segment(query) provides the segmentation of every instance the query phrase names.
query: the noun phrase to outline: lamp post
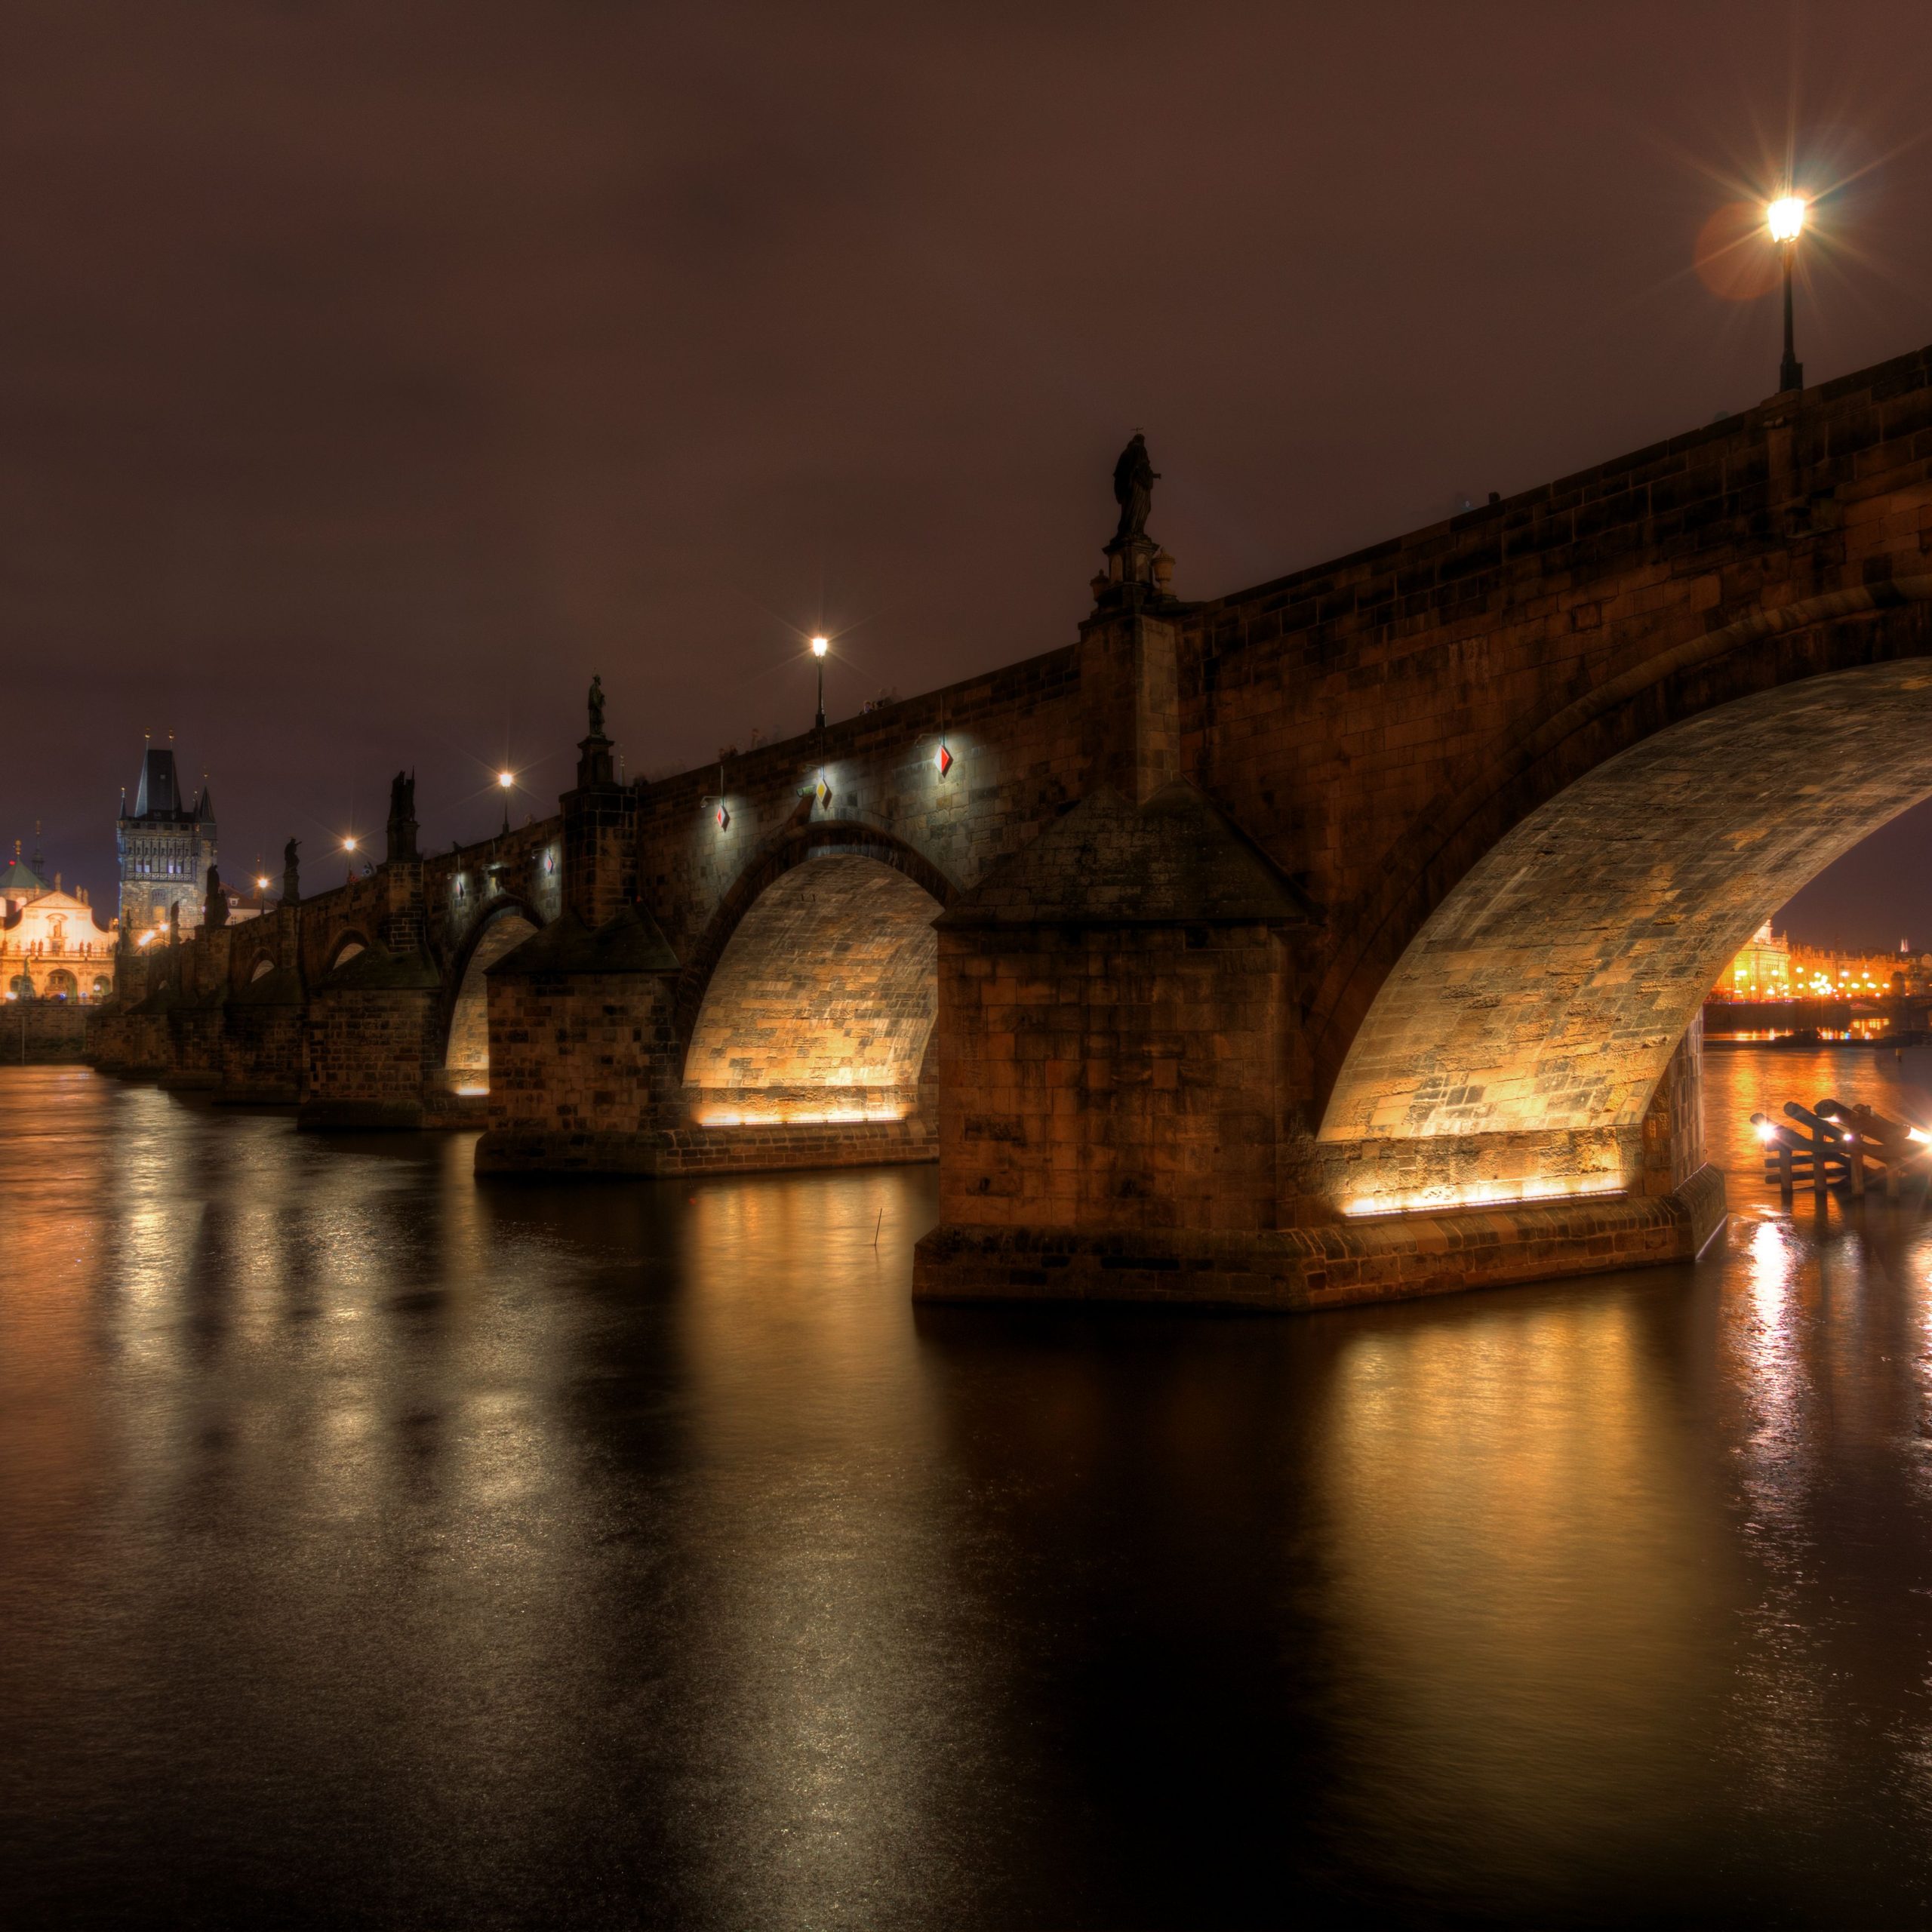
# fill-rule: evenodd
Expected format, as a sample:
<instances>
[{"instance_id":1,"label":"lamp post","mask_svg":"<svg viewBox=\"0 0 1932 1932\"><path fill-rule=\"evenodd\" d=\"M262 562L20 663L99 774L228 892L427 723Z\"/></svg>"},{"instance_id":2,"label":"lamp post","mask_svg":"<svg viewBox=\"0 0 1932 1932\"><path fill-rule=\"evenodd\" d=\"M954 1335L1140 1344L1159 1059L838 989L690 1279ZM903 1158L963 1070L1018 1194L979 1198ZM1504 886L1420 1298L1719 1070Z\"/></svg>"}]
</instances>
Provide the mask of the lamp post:
<instances>
[{"instance_id":1,"label":"lamp post","mask_svg":"<svg viewBox=\"0 0 1932 1932\"><path fill-rule=\"evenodd\" d=\"M515 774L506 769L498 772L497 781L503 794L503 814L502 834L506 835L510 830L509 814L509 795L515 782Z\"/></svg>"},{"instance_id":2,"label":"lamp post","mask_svg":"<svg viewBox=\"0 0 1932 1932\"><path fill-rule=\"evenodd\" d=\"M829 646L829 640L823 636L814 636L810 640L811 649L817 664L817 706L816 721L817 728L822 732L825 724L823 694L823 663Z\"/></svg>"},{"instance_id":3,"label":"lamp post","mask_svg":"<svg viewBox=\"0 0 1932 1932\"><path fill-rule=\"evenodd\" d=\"M1805 219L1808 204L1797 195L1786 195L1772 202L1767 208L1767 226L1773 240L1779 245L1781 251L1783 307L1783 353L1778 384L1780 392L1803 389L1803 366L1795 356L1794 340L1792 278L1795 247Z\"/></svg>"},{"instance_id":4,"label":"lamp post","mask_svg":"<svg viewBox=\"0 0 1932 1932\"><path fill-rule=\"evenodd\" d=\"M355 877L353 855L356 849L357 841L353 835L344 836L342 844L347 861L347 881L352 884Z\"/></svg>"}]
</instances>

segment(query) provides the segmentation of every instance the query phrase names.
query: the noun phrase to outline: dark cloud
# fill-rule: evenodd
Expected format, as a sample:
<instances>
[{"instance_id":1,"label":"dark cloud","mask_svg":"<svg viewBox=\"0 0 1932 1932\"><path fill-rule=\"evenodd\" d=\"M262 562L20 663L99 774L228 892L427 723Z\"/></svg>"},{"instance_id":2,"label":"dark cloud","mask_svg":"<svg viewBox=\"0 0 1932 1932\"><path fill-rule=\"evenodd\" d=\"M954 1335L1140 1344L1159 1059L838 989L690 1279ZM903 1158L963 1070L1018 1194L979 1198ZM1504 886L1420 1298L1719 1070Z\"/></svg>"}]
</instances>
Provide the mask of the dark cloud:
<instances>
[{"instance_id":1,"label":"dark cloud","mask_svg":"<svg viewBox=\"0 0 1932 1932\"><path fill-rule=\"evenodd\" d=\"M694 763L755 727L803 724L812 702L796 631L850 625L830 693L841 712L888 683L908 691L1069 639L1109 518L1106 469L1125 429L1145 426L1164 472L1158 522L1188 593L1220 592L1439 518L1458 494L1524 488L1759 398L1776 365L1771 306L1721 299L1694 263L1712 211L1770 178L1792 128L1859 179L1832 262L1805 300L1801 348L1814 379L1879 359L1932 337L1928 155L1914 147L1932 20L1916 5L1771 15L1759 7L923 8L558 5L0 4L0 612L7 706L0 830L46 821L49 860L108 891L114 802L152 728L213 774L230 865L379 814L388 771L412 762L429 835L475 835L494 817L487 770L507 749L544 804L565 780L588 671L601 669L633 769ZM1932 928L1932 872L1913 828L1875 882L1878 927ZM1855 922L1826 886L1819 918Z\"/></svg>"}]
</instances>

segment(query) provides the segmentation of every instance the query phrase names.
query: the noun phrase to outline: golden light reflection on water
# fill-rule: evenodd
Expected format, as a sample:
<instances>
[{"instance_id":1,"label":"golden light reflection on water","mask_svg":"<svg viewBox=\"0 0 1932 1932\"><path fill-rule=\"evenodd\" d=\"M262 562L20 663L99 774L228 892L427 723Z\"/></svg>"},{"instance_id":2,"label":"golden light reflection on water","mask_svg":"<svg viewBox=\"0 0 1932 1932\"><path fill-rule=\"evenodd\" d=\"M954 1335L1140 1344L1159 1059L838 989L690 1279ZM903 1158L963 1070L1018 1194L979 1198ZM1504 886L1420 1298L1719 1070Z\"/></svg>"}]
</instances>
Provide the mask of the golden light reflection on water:
<instances>
[{"instance_id":1,"label":"golden light reflection on water","mask_svg":"<svg viewBox=\"0 0 1932 1932\"><path fill-rule=\"evenodd\" d=\"M624 1909L651 1922L1280 1922L1318 1894L1421 1916L1810 1916L1850 1895L1897 1919L1932 1858L1932 1223L1913 1204L1789 1213L1735 1165L1729 1235L1697 1266L1285 1322L910 1307L909 1249L933 1210L929 1170L587 1187L475 1183L467 1136L325 1140L141 1089L35 1071L0 1081L0 1183L11 1241L0 1291L0 1708L23 1715L49 1898L93 1900L125 1862L133 1906L158 1870L236 1910L297 1874L316 1917L479 1918L506 1897L579 1923ZM1875 1100L1915 1069L1838 1056L1712 1057L1713 1144L1729 1147L1735 1117L1789 1097ZM368 1847L386 1890L349 1897L340 1847ZM114 1844L72 1823L112 1815Z\"/></svg>"},{"instance_id":2,"label":"golden light reflection on water","mask_svg":"<svg viewBox=\"0 0 1932 1932\"><path fill-rule=\"evenodd\" d=\"M713 1603L711 1721L722 1766L771 1863L768 1874L780 1918L806 1918L827 1893L863 1897L903 1845L943 1842L959 1828L932 1771L958 1744L980 1664L952 1632L953 1607L931 1596L930 1578L944 1559L933 1509L943 1450L913 1331L903 1257L924 1225L922 1189L909 1194L902 1174L857 1172L699 1184L686 1201L679 1337L692 1397L700 1519L733 1526L728 1540L696 1549ZM712 1883L724 1894L740 1888L740 1852L722 1847Z\"/></svg>"},{"instance_id":3,"label":"golden light reflection on water","mask_svg":"<svg viewBox=\"0 0 1932 1932\"><path fill-rule=\"evenodd\" d=\"M1681 1429L1639 1307L1592 1296L1568 1306L1494 1306L1394 1334L1365 1333L1342 1350L1323 1421L1319 1472L1335 1561L1334 1620L1346 1637L1354 1775L1385 1798L1382 1827L1450 1870L1506 1821L1526 1868L1614 1866L1678 1831L1684 1795L1670 1767L1711 1716L1700 1646L1715 1603L1700 1540L1710 1498L1684 1479Z\"/></svg>"}]
</instances>

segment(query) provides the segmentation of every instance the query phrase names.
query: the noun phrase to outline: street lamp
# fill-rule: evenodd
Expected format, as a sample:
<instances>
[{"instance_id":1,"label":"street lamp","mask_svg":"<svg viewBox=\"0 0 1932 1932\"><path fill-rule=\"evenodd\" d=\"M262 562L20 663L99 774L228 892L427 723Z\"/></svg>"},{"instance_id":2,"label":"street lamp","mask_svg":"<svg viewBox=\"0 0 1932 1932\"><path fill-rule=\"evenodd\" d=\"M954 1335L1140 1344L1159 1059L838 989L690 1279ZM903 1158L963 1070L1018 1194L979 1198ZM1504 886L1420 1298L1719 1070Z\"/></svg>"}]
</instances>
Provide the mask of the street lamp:
<instances>
[{"instance_id":1,"label":"street lamp","mask_svg":"<svg viewBox=\"0 0 1932 1932\"><path fill-rule=\"evenodd\" d=\"M348 859L347 878L352 883L354 878L354 867L353 854L356 850L357 841L353 835L346 835L343 838L342 847Z\"/></svg>"},{"instance_id":2,"label":"street lamp","mask_svg":"<svg viewBox=\"0 0 1932 1932\"><path fill-rule=\"evenodd\" d=\"M1807 213L1807 203L1800 196L1788 194L1770 202L1767 209L1767 225L1772 239L1780 246L1782 260L1784 336L1779 384L1780 392L1801 390L1803 386L1803 369L1795 353L1793 321L1792 276L1795 247Z\"/></svg>"},{"instance_id":3,"label":"street lamp","mask_svg":"<svg viewBox=\"0 0 1932 1932\"><path fill-rule=\"evenodd\" d=\"M825 636L815 636L810 640L811 650L817 663L817 709L816 723L817 729L822 731L825 724L823 694L823 663L829 646L829 641Z\"/></svg>"},{"instance_id":4,"label":"street lamp","mask_svg":"<svg viewBox=\"0 0 1932 1932\"><path fill-rule=\"evenodd\" d=\"M503 834L507 835L510 829L509 819L509 795L515 782L515 774L506 768L498 772L496 781L503 793L503 819L502 829Z\"/></svg>"}]
</instances>

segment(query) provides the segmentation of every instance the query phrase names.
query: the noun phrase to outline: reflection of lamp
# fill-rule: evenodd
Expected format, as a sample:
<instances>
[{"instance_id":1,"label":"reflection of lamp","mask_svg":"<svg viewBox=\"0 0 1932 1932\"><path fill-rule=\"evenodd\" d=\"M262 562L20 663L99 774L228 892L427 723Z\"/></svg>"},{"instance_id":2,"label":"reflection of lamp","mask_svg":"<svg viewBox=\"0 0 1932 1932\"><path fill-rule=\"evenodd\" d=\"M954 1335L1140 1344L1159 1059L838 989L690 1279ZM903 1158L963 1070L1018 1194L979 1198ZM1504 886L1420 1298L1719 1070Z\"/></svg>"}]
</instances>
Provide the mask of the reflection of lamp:
<instances>
[{"instance_id":1,"label":"reflection of lamp","mask_svg":"<svg viewBox=\"0 0 1932 1932\"><path fill-rule=\"evenodd\" d=\"M1782 260L1784 334L1783 354L1779 380L1780 392L1798 390L1803 388L1803 367L1795 357L1794 343L1792 275L1795 246L1806 218L1808 204L1796 195L1786 195L1772 202L1767 208L1767 226L1772 239L1780 246Z\"/></svg>"}]
</instances>

